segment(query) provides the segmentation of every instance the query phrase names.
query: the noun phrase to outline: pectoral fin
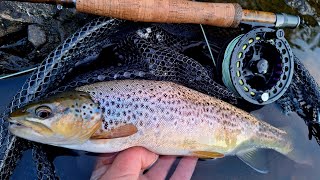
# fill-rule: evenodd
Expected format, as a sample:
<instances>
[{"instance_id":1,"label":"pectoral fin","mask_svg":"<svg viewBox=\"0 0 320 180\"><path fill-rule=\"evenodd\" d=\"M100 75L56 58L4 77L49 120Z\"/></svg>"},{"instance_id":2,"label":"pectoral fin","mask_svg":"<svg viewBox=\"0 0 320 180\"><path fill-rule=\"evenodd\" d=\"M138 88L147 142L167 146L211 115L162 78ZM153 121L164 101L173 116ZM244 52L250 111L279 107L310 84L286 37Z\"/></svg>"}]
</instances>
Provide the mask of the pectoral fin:
<instances>
[{"instance_id":1,"label":"pectoral fin","mask_svg":"<svg viewBox=\"0 0 320 180\"><path fill-rule=\"evenodd\" d=\"M267 161L265 149L259 149L254 148L250 149L239 152L236 154L239 159L240 159L249 166L255 170L261 173L268 173L267 165Z\"/></svg>"},{"instance_id":2,"label":"pectoral fin","mask_svg":"<svg viewBox=\"0 0 320 180\"><path fill-rule=\"evenodd\" d=\"M217 152L201 151L193 151L192 153L192 157L193 156L204 159L209 159L218 158L222 158L225 156L222 154Z\"/></svg>"},{"instance_id":3,"label":"pectoral fin","mask_svg":"<svg viewBox=\"0 0 320 180\"><path fill-rule=\"evenodd\" d=\"M126 137L134 134L139 130L132 124L127 124L113 129L109 131L103 132L97 132L91 136L91 139L111 139L115 138Z\"/></svg>"}]
</instances>

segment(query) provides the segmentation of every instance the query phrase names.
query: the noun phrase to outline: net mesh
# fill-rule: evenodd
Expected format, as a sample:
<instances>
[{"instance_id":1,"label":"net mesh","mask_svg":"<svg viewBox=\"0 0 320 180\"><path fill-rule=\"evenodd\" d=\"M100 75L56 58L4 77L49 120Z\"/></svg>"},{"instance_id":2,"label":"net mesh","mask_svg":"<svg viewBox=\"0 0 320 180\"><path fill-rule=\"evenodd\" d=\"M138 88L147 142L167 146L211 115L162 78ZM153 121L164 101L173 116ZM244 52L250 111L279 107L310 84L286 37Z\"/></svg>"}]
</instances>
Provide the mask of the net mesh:
<instances>
[{"instance_id":1,"label":"net mesh","mask_svg":"<svg viewBox=\"0 0 320 180\"><path fill-rule=\"evenodd\" d=\"M104 81L120 79L146 79L172 81L224 100L239 107L238 99L226 88L217 82L212 61L208 56L207 52L202 49L204 43L192 40L188 37L183 35L177 36L170 27L157 24L149 25L141 24L137 30L129 24L131 31L120 31L120 25L125 24L122 20L99 18L86 25L53 51L29 78L14 98L1 120L0 153L1 158L0 179L7 179L13 171L22 151L28 148L33 148L33 157L37 165L37 178L42 179L57 179L51 159L47 157L47 152L43 149L42 145L30 143L11 135L7 129L8 123L4 120L10 112L19 107L23 106L32 101L79 86L100 81ZM296 71L293 82L284 96L277 101L286 112L296 112L308 122L314 122L317 117L317 109L319 105L319 93L318 86L303 65L296 58ZM318 137L317 122L310 126L314 136ZM197 47L200 53L195 56L190 53ZM221 37L217 32L214 37ZM222 45L220 40L217 49Z\"/></svg>"},{"instance_id":2,"label":"net mesh","mask_svg":"<svg viewBox=\"0 0 320 180\"><path fill-rule=\"evenodd\" d=\"M34 143L32 147L32 158L33 158L37 174L37 179L40 180L48 180L59 179L59 177L55 174L55 170L53 162L53 160L49 158L47 152L48 152L47 149L45 149L43 145Z\"/></svg>"},{"instance_id":3,"label":"net mesh","mask_svg":"<svg viewBox=\"0 0 320 180\"><path fill-rule=\"evenodd\" d=\"M320 97L319 86L299 59L295 57L294 62L295 60L295 71L292 82L287 91L277 102L282 108L285 113L296 112L301 118L305 120L309 130L309 139L311 140L313 136L320 145L320 132L319 117L318 117L320 102Z\"/></svg>"}]
</instances>

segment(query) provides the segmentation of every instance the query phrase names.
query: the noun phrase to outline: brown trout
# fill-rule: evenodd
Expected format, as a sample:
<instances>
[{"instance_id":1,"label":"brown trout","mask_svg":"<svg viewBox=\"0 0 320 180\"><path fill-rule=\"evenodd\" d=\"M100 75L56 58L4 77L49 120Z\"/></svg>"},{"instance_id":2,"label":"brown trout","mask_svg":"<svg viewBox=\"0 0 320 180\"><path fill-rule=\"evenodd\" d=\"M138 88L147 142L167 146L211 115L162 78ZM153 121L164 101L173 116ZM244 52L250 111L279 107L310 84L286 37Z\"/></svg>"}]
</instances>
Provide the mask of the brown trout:
<instances>
[{"instance_id":1,"label":"brown trout","mask_svg":"<svg viewBox=\"0 0 320 180\"><path fill-rule=\"evenodd\" d=\"M253 157L258 156L261 148L273 149L293 159L294 149L292 138L284 131L276 128L262 121L257 120L254 116L225 102L180 85L170 82L142 80L122 80L97 83L76 88L75 91L62 93L36 103L31 104L12 113L9 120L11 122L10 131L17 136L33 141L73 149L99 153L117 152L135 146L141 146L161 155L171 155L194 156L201 158L220 158L230 155L236 155L247 164L259 172L266 172L262 158Z\"/></svg>"}]
</instances>

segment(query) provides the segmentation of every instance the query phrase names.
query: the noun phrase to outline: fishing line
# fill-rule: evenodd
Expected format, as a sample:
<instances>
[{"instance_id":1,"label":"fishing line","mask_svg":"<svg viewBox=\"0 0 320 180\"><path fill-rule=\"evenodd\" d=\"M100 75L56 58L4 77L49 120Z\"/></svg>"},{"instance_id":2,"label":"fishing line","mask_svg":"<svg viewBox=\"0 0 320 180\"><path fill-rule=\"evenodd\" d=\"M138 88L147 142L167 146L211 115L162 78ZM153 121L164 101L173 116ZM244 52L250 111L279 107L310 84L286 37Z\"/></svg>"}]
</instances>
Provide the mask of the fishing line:
<instances>
[{"instance_id":1,"label":"fishing line","mask_svg":"<svg viewBox=\"0 0 320 180\"><path fill-rule=\"evenodd\" d=\"M34 71L34 70L38 68L36 67L22 71L7 75L1 76L0 75L0 80L6 79L12 77L20 75L26 73Z\"/></svg>"},{"instance_id":2,"label":"fishing line","mask_svg":"<svg viewBox=\"0 0 320 180\"><path fill-rule=\"evenodd\" d=\"M214 66L216 66L215 60L212 53L210 45L207 38L206 34L202 25L203 24L199 24L201 29L206 43L211 57L213 62Z\"/></svg>"},{"instance_id":3,"label":"fishing line","mask_svg":"<svg viewBox=\"0 0 320 180\"><path fill-rule=\"evenodd\" d=\"M223 83L227 86L227 88L233 92L238 96L240 96L240 95L235 88L233 84L231 79L230 68L231 58L233 51L235 48L235 47L243 35L243 33L232 40L228 45L225 51L223 60L222 65L222 79Z\"/></svg>"}]
</instances>

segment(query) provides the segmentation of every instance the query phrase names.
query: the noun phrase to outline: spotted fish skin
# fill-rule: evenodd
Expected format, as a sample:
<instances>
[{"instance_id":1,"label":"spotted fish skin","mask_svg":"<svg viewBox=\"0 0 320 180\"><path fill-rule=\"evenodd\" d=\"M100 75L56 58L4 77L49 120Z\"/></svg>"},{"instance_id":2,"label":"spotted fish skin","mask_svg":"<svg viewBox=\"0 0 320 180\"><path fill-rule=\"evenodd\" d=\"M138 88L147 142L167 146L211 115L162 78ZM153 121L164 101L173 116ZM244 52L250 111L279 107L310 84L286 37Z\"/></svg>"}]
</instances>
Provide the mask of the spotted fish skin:
<instances>
[{"instance_id":1,"label":"spotted fish skin","mask_svg":"<svg viewBox=\"0 0 320 180\"><path fill-rule=\"evenodd\" d=\"M283 154L287 154L291 149L291 144L285 131L276 128L264 122L258 120L250 114L235 107L223 101L171 82L140 80L123 80L119 81L102 82L80 87L75 90L89 93L93 101L98 104L102 108L103 120L101 127L96 133L97 135L117 129L129 124L133 124L137 129L136 133L126 137L117 138L102 140L91 140L75 148L94 152L116 152L134 146L142 146L154 152L165 155L192 155L192 152L198 151L217 152L226 155L233 155L242 150L250 148L268 148L273 149ZM74 148L73 146L65 146L70 148Z\"/></svg>"}]
</instances>

